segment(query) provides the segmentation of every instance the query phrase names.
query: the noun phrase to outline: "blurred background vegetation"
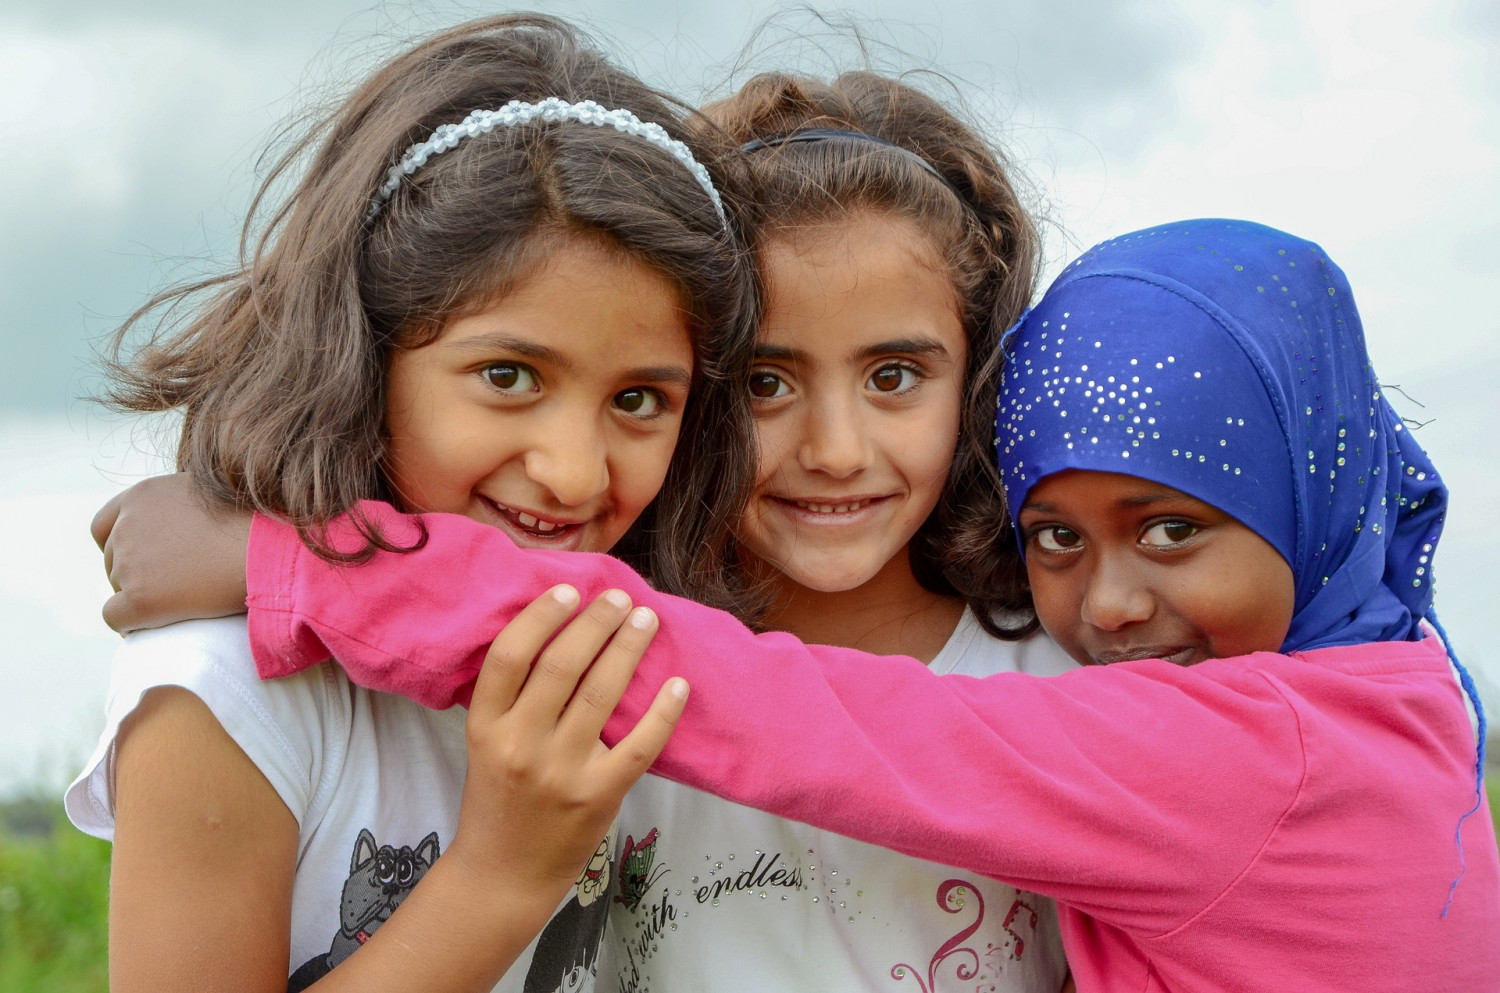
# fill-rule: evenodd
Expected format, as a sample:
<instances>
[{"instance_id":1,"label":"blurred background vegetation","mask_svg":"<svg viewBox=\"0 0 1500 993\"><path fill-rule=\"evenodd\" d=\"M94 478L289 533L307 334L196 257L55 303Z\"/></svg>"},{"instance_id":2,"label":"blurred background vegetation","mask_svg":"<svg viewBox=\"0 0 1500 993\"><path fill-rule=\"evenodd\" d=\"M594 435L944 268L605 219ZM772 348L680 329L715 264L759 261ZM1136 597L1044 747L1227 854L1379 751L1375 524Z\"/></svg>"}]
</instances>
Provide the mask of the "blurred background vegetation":
<instances>
[{"instance_id":1,"label":"blurred background vegetation","mask_svg":"<svg viewBox=\"0 0 1500 993\"><path fill-rule=\"evenodd\" d=\"M77 832L64 818L57 789L52 796L24 796L0 803L0 990L15 993L104 993L107 989L107 905L110 845Z\"/></svg>"},{"instance_id":2,"label":"blurred background vegetation","mask_svg":"<svg viewBox=\"0 0 1500 993\"><path fill-rule=\"evenodd\" d=\"M105 993L107 989L107 904L109 869L109 844L81 834L68 823L56 797L61 789L0 801L0 991L7 993ZM1495 802L1500 799L1500 761L1491 761L1486 782L1497 832L1500 836L1500 818L1495 818ZM1500 760L1499 737L1491 741L1489 752Z\"/></svg>"}]
</instances>

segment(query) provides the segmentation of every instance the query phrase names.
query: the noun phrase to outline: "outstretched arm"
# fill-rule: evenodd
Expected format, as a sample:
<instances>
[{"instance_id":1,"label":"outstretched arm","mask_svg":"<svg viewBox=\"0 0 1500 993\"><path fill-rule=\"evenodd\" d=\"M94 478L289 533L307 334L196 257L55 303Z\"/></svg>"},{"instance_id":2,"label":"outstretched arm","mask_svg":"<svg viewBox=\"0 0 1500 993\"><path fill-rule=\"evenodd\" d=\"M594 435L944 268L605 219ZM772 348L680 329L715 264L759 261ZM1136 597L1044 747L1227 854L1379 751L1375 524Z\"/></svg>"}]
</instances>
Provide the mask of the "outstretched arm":
<instances>
[{"instance_id":1,"label":"outstretched arm","mask_svg":"<svg viewBox=\"0 0 1500 993\"><path fill-rule=\"evenodd\" d=\"M1209 680L1164 662L1079 671L1047 680L1009 673L982 679L934 675L914 659L872 657L824 646L804 646L785 635L736 635L727 626L718 640L672 633L703 607L657 596L662 627L603 735L612 741L651 698L649 689L669 673L686 674L694 687L693 700L655 772L726 798L918 857L970 869L1061 899L1108 922L1150 934L1166 933L1211 901L1254 856L1296 794L1303 768L1297 719L1272 683L1246 666ZM509 627L495 639L493 651L513 652Z\"/></svg>"},{"instance_id":2,"label":"outstretched arm","mask_svg":"<svg viewBox=\"0 0 1500 993\"><path fill-rule=\"evenodd\" d=\"M656 769L671 778L739 802L913 855L985 873L1118 921L1162 933L1224 885L1225 849L1256 850L1295 791L1301 742L1287 702L1249 668L1228 673L1229 687L1165 663L1131 663L1041 680L1009 673L982 680L934 676L916 660L803 644L785 633L754 634L730 616L656 591L610 556L517 549L502 532L453 515L406 516L383 504L365 503L360 509L407 553L379 553L360 567L333 566L310 553L290 528L259 516L252 527L248 573L251 639L262 676L286 675L333 655L356 682L440 707L467 701L492 636L552 583L569 581L588 599L613 586L656 611L662 628L604 737L612 741L651 704L653 686L681 674L695 686L694 705ZM1157 898L1147 908L1134 903L1128 923L1117 916L1122 893L1139 895L1144 886ZM330 537L354 545L353 530L335 521ZM1207 740L1218 745L1216 762L1200 761ZM1219 839L1211 851L1199 844L1205 830Z\"/></svg>"}]
</instances>

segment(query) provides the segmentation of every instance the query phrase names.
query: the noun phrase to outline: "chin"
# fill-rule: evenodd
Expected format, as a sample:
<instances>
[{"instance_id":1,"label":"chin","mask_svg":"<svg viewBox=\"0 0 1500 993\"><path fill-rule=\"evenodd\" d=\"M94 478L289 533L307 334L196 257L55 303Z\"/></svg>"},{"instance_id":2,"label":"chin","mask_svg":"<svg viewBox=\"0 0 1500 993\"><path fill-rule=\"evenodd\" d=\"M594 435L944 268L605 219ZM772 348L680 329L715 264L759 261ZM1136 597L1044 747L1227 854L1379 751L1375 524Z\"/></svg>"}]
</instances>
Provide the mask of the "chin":
<instances>
[{"instance_id":1,"label":"chin","mask_svg":"<svg viewBox=\"0 0 1500 993\"><path fill-rule=\"evenodd\" d=\"M819 593L840 593L855 590L865 585L881 571L878 567L842 567L804 570L794 569L783 570L784 575L793 582L802 587Z\"/></svg>"}]
</instances>

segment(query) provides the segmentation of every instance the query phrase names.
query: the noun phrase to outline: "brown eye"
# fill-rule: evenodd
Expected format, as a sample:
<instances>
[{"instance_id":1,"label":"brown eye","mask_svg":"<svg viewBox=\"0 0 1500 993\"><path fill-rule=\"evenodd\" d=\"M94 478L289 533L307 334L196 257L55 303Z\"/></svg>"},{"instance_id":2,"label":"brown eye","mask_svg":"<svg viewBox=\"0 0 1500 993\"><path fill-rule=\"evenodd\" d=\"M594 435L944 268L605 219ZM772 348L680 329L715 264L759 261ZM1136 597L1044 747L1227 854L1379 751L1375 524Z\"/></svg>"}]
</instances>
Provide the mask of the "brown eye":
<instances>
[{"instance_id":1,"label":"brown eye","mask_svg":"<svg viewBox=\"0 0 1500 993\"><path fill-rule=\"evenodd\" d=\"M536 373L526 365L511 363L494 363L481 369L481 375L490 386L507 393L529 392L536 389Z\"/></svg>"},{"instance_id":2,"label":"brown eye","mask_svg":"<svg viewBox=\"0 0 1500 993\"><path fill-rule=\"evenodd\" d=\"M625 413L638 418L651 418L660 414L665 406L659 394L652 390L641 388L632 388L620 392L614 396L614 406Z\"/></svg>"},{"instance_id":3,"label":"brown eye","mask_svg":"<svg viewBox=\"0 0 1500 993\"><path fill-rule=\"evenodd\" d=\"M1038 530L1035 534L1035 538L1038 545L1045 550L1055 552L1070 551L1082 546L1082 537L1070 529L1059 526L1050 526Z\"/></svg>"},{"instance_id":4,"label":"brown eye","mask_svg":"<svg viewBox=\"0 0 1500 993\"><path fill-rule=\"evenodd\" d=\"M789 389L784 381L777 374L767 371L756 371L751 374L749 381L749 391L752 397L758 399L772 399L786 395Z\"/></svg>"},{"instance_id":5,"label":"brown eye","mask_svg":"<svg viewBox=\"0 0 1500 993\"><path fill-rule=\"evenodd\" d=\"M1140 539L1141 543L1150 546L1163 547L1182 543L1193 537L1200 530L1198 526L1184 521L1165 521L1153 525Z\"/></svg>"},{"instance_id":6,"label":"brown eye","mask_svg":"<svg viewBox=\"0 0 1500 993\"><path fill-rule=\"evenodd\" d=\"M893 364L878 368L867 382L872 389L884 393L895 393L911 387L917 382L917 371L903 365Z\"/></svg>"}]
</instances>

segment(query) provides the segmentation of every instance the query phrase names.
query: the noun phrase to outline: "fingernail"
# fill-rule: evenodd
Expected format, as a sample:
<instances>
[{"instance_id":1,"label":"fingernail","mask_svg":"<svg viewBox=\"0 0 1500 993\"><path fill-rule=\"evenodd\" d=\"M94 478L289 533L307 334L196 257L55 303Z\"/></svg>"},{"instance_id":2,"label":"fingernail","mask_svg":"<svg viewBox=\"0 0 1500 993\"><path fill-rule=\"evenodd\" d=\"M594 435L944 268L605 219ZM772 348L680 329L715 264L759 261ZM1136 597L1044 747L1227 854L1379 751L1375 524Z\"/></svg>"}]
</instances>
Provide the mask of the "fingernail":
<instances>
[{"instance_id":1,"label":"fingernail","mask_svg":"<svg viewBox=\"0 0 1500 993\"><path fill-rule=\"evenodd\" d=\"M683 679L679 677L674 677L668 684L670 694L679 699L684 699L688 696L689 688L688 683Z\"/></svg>"},{"instance_id":2,"label":"fingernail","mask_svg":"<svg viewBox=\"0 0 1500 993\"><path fill-rule=\"evenodd\" d=\"M606 590L600 597L612 605L622 609L631 607L631 601L628 595L619 589Z\"/></svg>"},{"instance_id":3,"label":"fingernail","mask_svg":"<svg viewBox=\"0 0 1500 993\"><path fill-rule=\"evenodd\" d=\"M640 629L646 629L652 627L656 619L654 612L650 608L644 607L637 607L630 613L629 622L633 627Z\"/></svg>"},{"instance_id":4,"label":"fingernail","mask_svg":"<svg viewBox=\"0 0 1500 993\"><path fill-rule=\"evenodd\" d=\"M562 584L552 588L551 594L556 601L565 606L572 607L578 604L580 597L578 591L570 585Z\"/></svg>"}]
</instances>

